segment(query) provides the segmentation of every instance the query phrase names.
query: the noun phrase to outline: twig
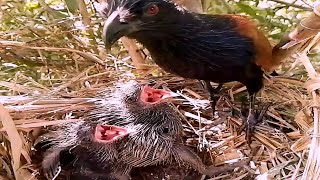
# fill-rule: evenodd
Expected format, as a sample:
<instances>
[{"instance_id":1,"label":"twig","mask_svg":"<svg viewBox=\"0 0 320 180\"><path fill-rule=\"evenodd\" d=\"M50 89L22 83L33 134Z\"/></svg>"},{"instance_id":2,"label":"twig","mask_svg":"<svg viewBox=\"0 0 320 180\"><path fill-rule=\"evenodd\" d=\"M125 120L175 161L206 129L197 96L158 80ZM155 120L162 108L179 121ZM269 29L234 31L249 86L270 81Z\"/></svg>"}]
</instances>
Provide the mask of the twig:
<instances>
[{"instance_id":1,"label":"twig","mask_svg":"<svg viewBox=\"0 0 320 180\"><path fill-rule=\"evenodd\" d=\"M126 37L123 37L120 39L124 46L127 50L132 60L133 65L137 68L138 72L142 73L146 71L148 69L146 65L145 67L145 60L142 55L138 47L135 43L135 41Z\"/></svg>"},{"instance_id":2,"label":"twig","mask_svg":"<svg viewBox=\"0 0 320 180\"><path fill-rule=\"evenodd\" d=\"M320 153L319 155L320 143L319 134L320 130L319 123L320 125L319 112L318 108L320 104L319 102L319 98L316 92L317 89L315 89L311 92L312 98L314 103L312 108L313 112L314 125L312 138L310 146L310 150L309 155L305 169L302 178L302 180L310 179L307 177L311 177L314 179L320 179L320 168L319 159ZM320 37L320 33L318 33L304 50L300 54L300 60L305 67L311 80L314 79L318 79L319 77L318 73L316 72L307 56L307 54L309 51L317 41L319 41Z\"/></svg>"},{"instance_id":3,"label":"twig","mask_svg":"<svg viewBox=\"0 0 320 180\"><path fill-rule=\"evenodd\" d=\"M91 25L91 21L90 16L87 10L87 7L84 1L85 0L77 0L77 5L78 3L79 10L82 16L83 23L87 26L90 26Z\"/></svg>"},{"instance_id":4,"label":"twig","mask_svg":"<svg viewBox=\"0 0 320 180\"><path fill-rule=\"evenodd\" d=\"M78 7L81 14L83 23L86 25L88 34L92 37L94 37L95 36L92 28L91 27L91 15L90 17L89 13L87 9L87 6L84 0L77 0ZM92 50L96 53L98 53L98 49L96 47L97 42L95 38L89 38L89 41L92 46Z\"/></svg>"},{"instance_id":5,"label":"twig","mask_svg":"<svg viewBox=\"0 0 320 180\"><path fill-rule=\"evenodd\" d=\"M1 41L0 39L0 47L2 46L6 47L10 46L14 46L23 48L28 49L40 50L53 51L64 51L76 53L82 56L87 59L98 63L102 65L105 65L105 63L94 54L89 52L85 52L69 48L65 48L49 47L37 47L27 46L27 43L15 41Z\"/></svg>"},{"instance_id":6,"label":"twig","mask_svg":"<svg viewBox=\"0 0 320 180\"><path fill-rule=\"evenodd\" d=\"M269 0L280 4L283 4L289 7L293 7L309 11L310 11L314 10L311 8L299 5L290 3L285 1L279 0Z\"/></svg>"},{"instance_id":7,"label":"twig","mask_svg":"<svg viewBox=\"0 0 320 180\"><path fill-rule=\"evenodd\" d=\"M9 141L10 141L12 154L12 166L14 174L17 180L19 180L18 170L20 166L20 161L22 149L22 141L14 123L13 120L6 109L4 107L1 103L0 105L0 121L1 121L6 132L7 132Z\"/></svg>"}]
</instances>

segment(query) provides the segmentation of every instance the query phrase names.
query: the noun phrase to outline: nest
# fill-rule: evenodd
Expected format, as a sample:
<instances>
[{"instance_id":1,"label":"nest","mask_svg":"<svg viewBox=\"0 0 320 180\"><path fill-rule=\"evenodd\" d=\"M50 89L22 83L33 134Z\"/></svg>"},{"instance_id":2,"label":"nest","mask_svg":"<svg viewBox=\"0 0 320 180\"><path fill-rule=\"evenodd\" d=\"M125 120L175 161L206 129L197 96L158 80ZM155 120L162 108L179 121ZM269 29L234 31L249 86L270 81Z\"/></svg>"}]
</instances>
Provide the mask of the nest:
<instances>
[{"instance_id":1,"label":"nest","mask_svg":"<svg viewBox=\"0 0 320 180\"><path fill-rule=\"evenodd\" d=\"M265 87L258 95L258 107L262 107L266 104L270 105L261 123L257 125L253 137L253 143L249 146L246 142L244 133L237 133L243 121L240 110L245 109L244 103L247 95L245 87L237 82L225 84L217 105L218 112L213 118L208 101L209 97L198 81L185 79L167 74L153 65L149 65L150 71L144 74L137 75L134 67L126 63L127 57L122 59L108 56L108 62L114 62L114 68L110 68L100 57L105 55L96 52L104 52L96 48L92 50L84 47L80 40L67 31L52 34L49 41L39 38L27 43L8 40L0 40L0 54L4 54L7 59L24 56L30 56L30 62L43 62L45 66L56 67L51 74L60 78L52 80L49 76L43 84L22 73L18 73L8 82L0 81L1 93L5 96L0 96L0 117L2 124L0 124L0 163L2 167L0 171L0 179L42 179L39 172L39 163L42 154L35 147L39 136L50 128L62 123L79 121L85 113L95 107L89 100L95 96L97 92L119 81L124 81L134 78L140 81L147 81L155 85L164 87L181 94L181 98L173 103L185 118L183 122L184 132L184 143L195 150L206 164L223 165L245 159L250 159L250 163L242 168L237 168L232 172L224 173L211 178L212 180L225 179L248 179L253 176L262 179L297 179L309 177L319 178L320 164L317 152L320 146L319 138L319 114L318 109L320 102L318 93L319 85L318 74L306 55L311 47L303 47L301 55L297 59L304 65L297 68L290 68L290 63L283 65L282 69L291 69L285 74L275 77L265 77ZM58 61L46 62L49 52L65 57L64 61ZM20 35L29 37L28 32L19 30ZM68 21L64 21L61 27L54 25L62 29L67 25ZM61 41L65 34L69 37L69 41ZM319 34L313 39L319 42ZM38 30L32 28L32 33ZM50 43L55 43L53 48ZM118 53L123 53L121 48ZM75 60L76 68L73 67Z\"/></svg>"},{"instance_id":2,"label":"nest","mask_svg":"<svg viewBox=\"0 0 320 180\"><path fill-rule=\"evenodd\" d=\"M253 136L253 141L250 147L246 142L245 134L237 132L243 121L240 115L233 116L232 109L241 109L241 105L246 94L245 87L238 83L229 83L225 85L217 106L218 114L213 118L208 99L208 95L201 85L199 81L185 79L169 75L155 77L143 78L137 78L138 81L147 81L155 85L164 87L181 94L181 99L173 103L185 118L183 123L184 131L184 144L194 148L207 164L222 165L238 161L245 158L250 158L250 164L243 169L236 169L231 173L225 173L212 179L228 179L232 178L239 179L250 176L266 176L286 178L293 177L298 177L302 175L306 160L310 138L309 134L313 124L311 113L307 107L313 103L309 98L303 81L285 77L273 77L265 80L266 87L260 93L258 99L260 107L268 102L273 102L269 108L262 123L257 126ZM94 104L90 103L90 98L94 98L97 92L119 80L115 75L107 76L103 73L89 76L90 72L81 73L75 79L60 85L52 89L41 87L35 82L29 81L27 86L11 83L5 85L17 94L21 93L26 95L1 96L0 101L5 106L0 108L3 122L3 126L0 130L3 134L2 139L4 143L1 145L2 164L5 168L1 174L6 177L13 178L12 167L21 159L20 163L25 165L19 167L18 172L30 177L36 177L39 173L38 165L34 163L33 158L41 159L41 155L33 148L37 138L47 127L66 122L72 122L80 120L83 115L94 108ZM74 87L80 84L84 85L78 89Z\"/></svg>"}]
</instances>

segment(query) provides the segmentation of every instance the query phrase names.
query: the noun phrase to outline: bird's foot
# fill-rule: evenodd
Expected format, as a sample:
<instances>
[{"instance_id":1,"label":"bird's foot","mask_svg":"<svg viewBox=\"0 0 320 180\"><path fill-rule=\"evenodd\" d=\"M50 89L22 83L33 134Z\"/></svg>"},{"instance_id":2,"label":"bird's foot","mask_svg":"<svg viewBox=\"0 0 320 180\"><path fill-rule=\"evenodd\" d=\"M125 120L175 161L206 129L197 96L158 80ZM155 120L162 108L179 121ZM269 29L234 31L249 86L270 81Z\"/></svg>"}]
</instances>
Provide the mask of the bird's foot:
<instances>
[{"instance_id":1,"label":"bird's foot","mask_svg":"<svg viewBox=\"0 0 320 180\"><path fill-rule=\"evenodd\" d=\"M216 105L219 100L221 96L221 92L220 91L222 88L223 84L219 84L216 88L213 88L209 81L200 81L203 88L204 89L208 91L210 95L210 99L212 111L213 117L215 117L217 113L216 110Z\"/></svg>"},{"instance_id":2,"label":"bird's foot","mask_svg":"<svg viewBox=\"0 0 320 180\"><path fill-rule=\"evenodd\" d=\"M249 114L248 114L247 118L243 117L244 120L242 124L239 129L238 133L239 135L242 131L246 131L245 132L246 137L245 138L248 144L250 145L252 141L251 137L255 129L255 126L261 122L270 105L271 104L266 104L268 105L263 106L261 110L252 110L254 109L249 110Z\"/></svg>"},{"instance_id":3,"label":"bird's foot","mask_svg":"<svg viewBox=\"0 0 320 180\"><path fill-rule=\"evenodd\" d=\"M217 112L216 106L221 96L220 94L215 94L211 95L210 99L211 105L213 116L214 117L218 115L218 110Z\"/></svg>"},{"instance_id":4,"label":"bird's foot","mask_svg":"<svg viewBox=\"0 0 320 180\"><path fill-rule=\"evenodd\" d=\"M249 145L250 143L251 145L252 140L251 139L253 133L255 129L255 127L259 122L259 120L257 118L257 114L253 112L250 112L248 116L246 117L248 118L244 118L244 120L241 126L240 125L239 133L242 133L240 132L245 131L246 138L245 136L245 138Z\"/></svg>"}]
</instances>

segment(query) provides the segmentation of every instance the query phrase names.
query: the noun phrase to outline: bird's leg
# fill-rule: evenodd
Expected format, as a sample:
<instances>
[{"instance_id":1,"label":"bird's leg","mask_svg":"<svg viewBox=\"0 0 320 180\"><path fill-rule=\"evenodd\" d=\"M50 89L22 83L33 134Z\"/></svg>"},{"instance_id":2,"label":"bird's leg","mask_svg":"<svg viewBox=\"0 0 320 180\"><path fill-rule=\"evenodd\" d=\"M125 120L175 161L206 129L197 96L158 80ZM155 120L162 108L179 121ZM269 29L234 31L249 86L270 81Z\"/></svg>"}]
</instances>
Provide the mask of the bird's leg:
<instances>
[{"instance_id":1,"label":"bird's leg","mask_svg":"<svg viewBox=\"0 0 320 180\"><path fill-rule=\"evenodd\" d=\"M217 101L218 101L220 97L219 92L221 89L223 85L222 83L219 84L217 88L213 88L210 83L210 81L204 81L206 88L209 91L210 95L211 104L213 115L214 116L215 114Z\"/></svg>"},{"instance_id":2,"label":"bird's leg","mask_svg":"<svg viewBox=\"0 0 320 180\"><path fill-rule=\"evenodd\" d=\"M241 126L239 130L239 132L244 131L242 130L246 129L246 139L249 145L252 142L251 140L252 134L254 132L255 128L256 125L261 122L263 117L267 110L270 105L269 104L263 107L260 112L257 111L254 106L255 106L256 97L256 93L249 93L249 111L248 115L246 119Z\"/></svg>"},{"instance_id":3,"label":"bird's leg","mask_svg":"<svg viewBox=\"0 0 320 180\"><path fill-rule=\"evenodd\" d=\"M256 97L256 93L251 94L250 92L249 95L249 112L247 117L246 120L243 121L243 123L240 128L239 131L240 132L244 130L245 130L246 138L248 144L251 144L251 138L252 134L254 131L255 125L258 123L256 119L256 114L254 112L255 101Z\"/></svg>"}]
</instances>

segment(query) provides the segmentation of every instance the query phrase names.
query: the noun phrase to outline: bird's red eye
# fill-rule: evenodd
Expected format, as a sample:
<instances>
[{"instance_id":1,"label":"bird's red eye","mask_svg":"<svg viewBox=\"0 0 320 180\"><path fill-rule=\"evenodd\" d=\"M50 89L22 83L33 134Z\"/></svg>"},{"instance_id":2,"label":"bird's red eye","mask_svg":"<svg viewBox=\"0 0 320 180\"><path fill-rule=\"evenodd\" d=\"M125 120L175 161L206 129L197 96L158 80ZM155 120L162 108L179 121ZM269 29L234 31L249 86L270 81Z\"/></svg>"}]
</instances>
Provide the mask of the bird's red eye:
<instances>
[{"instance_id":1,"label":"bird's red eye","mask_svg":"<svg viewBox=\"0 0 320 180\"><path fill-rule=\"evenodd\" d=\"M150 5L147 10L148 15L154 16L155 15L159 12L159 9L157 5L153 4L154 5Z\"/></svg>"}]
</instances>

